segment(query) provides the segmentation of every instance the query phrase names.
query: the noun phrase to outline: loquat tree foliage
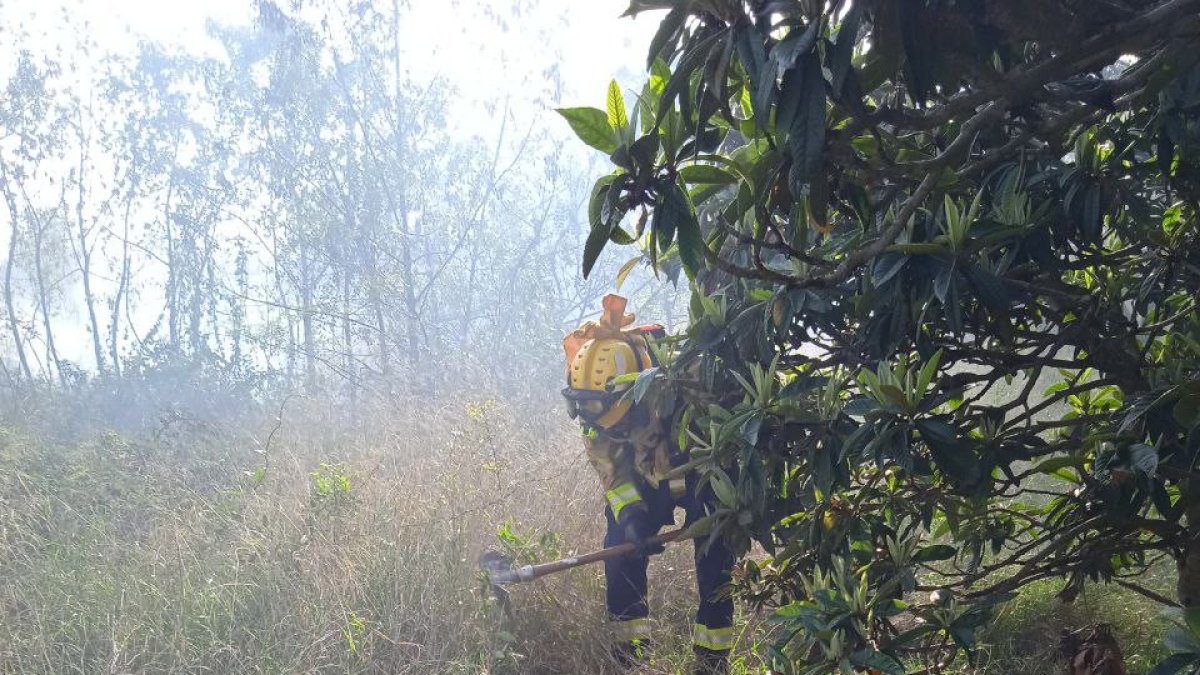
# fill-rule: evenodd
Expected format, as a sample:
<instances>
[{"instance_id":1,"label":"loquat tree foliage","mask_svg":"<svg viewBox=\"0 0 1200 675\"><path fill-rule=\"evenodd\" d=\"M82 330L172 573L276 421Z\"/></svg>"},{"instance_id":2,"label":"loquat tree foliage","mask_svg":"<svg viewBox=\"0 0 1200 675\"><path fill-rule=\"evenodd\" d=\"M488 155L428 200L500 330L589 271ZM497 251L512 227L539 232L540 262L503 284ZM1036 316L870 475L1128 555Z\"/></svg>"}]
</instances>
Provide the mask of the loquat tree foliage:
<instances>
[{"instance_id":1,"label":"loquat tree foliage","mask_svg":"<svg viewBox=\"0 0 1200 675\"><path fill-rule=\"evenodd\" d=\"M615 168L594 184L582 271L587 275L608 242L640 249L623 271L644 262L677 281L682 270L693 292L689 325L664 354L664 365L642 375L632 393L674 415L679 438L715 488L721 507L703 524L747 550L757 541L770 557L741 563L737 587L743 596L776 608L773 659L780 672L940 672L971 656L977 633L994 606L1034 580L1060 579L1066 600L1090 582L1121 584L1183 610L1193 625L1200 608L1200 314L1200 0L634 0L627 13L665 9L648 53L649 81L628 100L614 83L604 107L559 110L584 142L610 156ZM1138 575L1164 557L1178 565L1177 601L1143 587ZM1199 640L1177 639L1163 674L1196 666Z\"/></svg>"}]
</instances>

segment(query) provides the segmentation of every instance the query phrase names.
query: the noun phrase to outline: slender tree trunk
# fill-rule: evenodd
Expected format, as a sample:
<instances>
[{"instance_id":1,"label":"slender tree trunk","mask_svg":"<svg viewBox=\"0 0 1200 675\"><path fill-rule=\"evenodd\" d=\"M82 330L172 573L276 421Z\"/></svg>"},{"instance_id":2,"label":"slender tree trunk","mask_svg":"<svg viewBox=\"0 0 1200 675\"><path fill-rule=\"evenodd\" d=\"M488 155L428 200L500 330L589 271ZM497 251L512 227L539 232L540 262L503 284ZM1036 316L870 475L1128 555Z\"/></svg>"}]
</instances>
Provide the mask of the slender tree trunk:
<instances>
[{"instance_id":1,"label":"slender tree trunk","mask_svg":"<svg viewBox=\"0 0 1200 675\"><path fill-rule=\"evenodd\" d=\"M57 351L51 319L51 310L49 298L49 290L46 284L42 261L42 252L45 229L45 223L39 220L36 224L34 253L35 261L35 272L38 295L38 300L43 320L43 327L46 339L47 362L52 364L60 384L65 388L66 380L62 370L60 358Z\"/></svg>"},{"instance_id":2,"label":"slender tree trunk","mask_svg":"<svg viewBox=\"0 0 1200 675\"><path fill-rule=\"evenodd\" d=\"M20 234L19 215L15 198L11 190L6 165L0 161L0 178L12 225L10 230L8 252L5 268L4 294L8 322L18 360L21 375L28 381L33 380L20 330L16 312L12 281L18 242Z\"/></svg>"},{"instance_id":3,"label":"slender tree trunk","mask_svg":"<svg viewBox=\"0 0 1200 675\"><path fill-rule=\"evenodd\" d=\"M166 254L167 279L165 290L165 298L167 310L169 344L174 351L179 350L178 273L178 265L175 244L172 210L171 211L175 185L175 154L178 148L178 140L176 139L171 164L168 168L168 183L163 208L164 230Z\"/></svg>"},{"instance_id":4,"label":"slender tree trunk","mask_svg":"<svg viewBox=\"0 0 1200 675\"><path fill-rule=\"evenodd\" d=\"M416 298L409 210L407 176L403 173L406 167L405 118L405 104L403 96L399 43L400 1L393 0L393 26L395 42L393 52L395 86L396 128L394 133L397 159L397 171L401 171L399 196L400 206L401 250L401 274L403 286L403 299L407 314L407 357L409 368L415 380L419 380L419 315Z\"/></svg>"},{"instance_id":5,"label":"slender tree trunk","mask_svg":"<svg viewBox=\"0 0 1200 675\"><path fill-rule=\"evenodd\" d=\"M365 260L364 278L367 285L368 302L373 316L376 338L378 342L378 367L386 387L391 387L392 369L391 342L389 335L381 289L382 285L382 277L379 267L379 222L381 214L379 210L372 208L365 214L365 221L360 240L360 254Z\"/></svg>"},{"instance_id":6,"label":"slender tree trunk","mask_svg":"<svg viewBox=\"0 0 1200 675\"><path fill-rule=\"evenodd\" d=\"M192 275L188 312L189 319L188 330L189 344L193 355L205 354L211 351L203 332L203 325L205 305L210 295L215 292L215 288L207 287L206 277L212 253L212 236L199 236L194 230L189 233L188 240L192 249L190 270ZM196 251L196 241L202 239L204 243L202 250Z\"/></svg>"},{"instance_id":7,"label":"slender tree trunk","mask_svg":"<svg viewBox=\"0 0 1200 675\"><path fill-rule=\"evenodd\" d=\"M358 203L356 199L356 191L360 184L360 178L357 170L355 149L357 145L354 125L348 125L345 152L345 186L343 194L343 207L345 228L339 249L341 261L343 315L342 319L344 359L344 369L348 378L352 415L357 415L356 403L360 377L354 355L353 318L353 291L352 284L355 269L361 266L362 257L356 254L353 247L362 240L358 218Z\"/></svg>"},{"instance_id":8,"label":"slender tree trunk","mask_svg":"<svg viewBox=\"0 0 1200 675\"><path fill-rule=\"evenodd\" d=\"M353 372L354 363L353 354L353 329L352 325L353 303L351 276L348 272L343 271L342 278L342 297L343 311L342 332L344 364L348 373Z\"/></svg>"},{"instance_id":9,"label":"slender tree trunk","mask_svg":"<svg viewBox=\"0 0 1200 675\"><path fill-rule=\"evenodd\" d=\"M389 341L382 300L379 288L381 283L377 265L377 258L372 250L369 258L368 283L369 301L373 310L377 333L379 356L379 366L381 374L390 387L391 371L391 361Z\"/></svg>"},{"instance_id":10,"label":"slender tree trunk","mask_svg":"<svg viewBox=\"0 0 1200 675\"><path fill-rule=\"evenodd\" d=\"M231 358L235 368L240 372L243 364L243 343L247 310L246 309L246 299L249 295L248 270L247 271L248 260L244 242L240 238L236 240L237 252L235 259L235 277L238 291L235 297L230 298L230 307L232 318L231 338L232 344L232 354ZM265 321L268 325L270 321L269 314Z\"/></svg>"},{"instance_id":11,"label":"slender tree trunk","mask_svg":"<svg viewBox=\"0 0 1200 675\"><path fill-rule=\"evenodd\" d=\"M204 297L208 311L208 318L211 329L212 345L211 349L217 354L219 358L224 359L223 338L222 339L220 319L218 313L218 301L221 294L216 275L216 264L214 253L210 248L206 264L208 290ZM211 232L207 241L215 241Z\"/></svg>"},{"instance_id":12,"label":"slender tree trunk","mask_svg":"<svg viewBox=\"0 0 1200 675\"><path fill-rule=\"evenodd\" d=\"M403 286L403 299L407 315L407 357L410 370L416 375L419 367L419 359L420 343L418 322L419 314L415 292L415 276L413 271L412 240L412 232L408 223L410 217L407 200L407 189L403 187L400 194L401 204L401 215L403 224L401 243L401 274Z\"/></svg>"},{"instance_id":13,"label":"slender tree trunk","mask_svg":"<svg viewBox=\"0 0 1200 675\"><path fill-rule=\"evenodd\" d=\"M286 324L287 342L285 369L289 383L295 382L296 376L296 356L298 349L298 343L296 331L296 325L292 311L286 310L281 313ZM273 226L272 231L272 249L273 275L277 297L281 306L286 306L288 295L285 289L284 274L280 266L278 232Z\"/></svg>"},{"instance_id":14,"label":"slender tree trunk","mask_svg":"<svg viewBox=\"0 0 1200 675\"><path fill-rule=\"evenodd\" d=\"M83 293L90 327L95 364L98 374L103 374L106 369L101 336L96 309L96 299L92 289L91 250L88 239L89 229L85 224L84 210L87 192L86 187L86 166L88 138L84 135L82 112L78 113L77 119L80 145L77 171L76 232L78 248L77 253L77 261L81 275Z\"/></svg>"},{"instance_id":15,"label":"slender tree trunk","mask_svg":"<svg viewBox=\"0 0 1200 675\"><path fill-rule=\"evenodd\" d=\"M302 336L305 365L305 384L307 392L311 395L316 393L316 364L315 341L313 322L313 303L309 262L306 246L301 243L300 252L301 256L300 273L301 317Z\"/></svg>"},{"instance_id":16,"label":"slender tree trunk","mask_svg":"<svg viewBox=\"0 0 1200 675\"><path fill-rule=\"evenodd\" d=\"M469 246L467 253L469 260L469 269L466 290L463 300L462 315L459 332L459 342L462 349L469 349L471 344L472 316L474 309L473 305L477 291L476 287L478 260L478 247L473 238Z\"/></svg>"},{"instance_id":17,"label":"slender tree trunk","mask_svg":"<svg viewBox=\"0 0 1200 675\"><path fill-rule=\"evenodd\" d=\"M131 264L129 248L130 228L130 218L134 194L134 185L130 184L126 202L123 221L121 267L117 289L112 304L109 326L109 349L114 375L119 378L121 373L119 338L122 300L128 289L131 269ZM136 178L131 175L131 183L136 184Z\"/></svg>"}]
</instances>

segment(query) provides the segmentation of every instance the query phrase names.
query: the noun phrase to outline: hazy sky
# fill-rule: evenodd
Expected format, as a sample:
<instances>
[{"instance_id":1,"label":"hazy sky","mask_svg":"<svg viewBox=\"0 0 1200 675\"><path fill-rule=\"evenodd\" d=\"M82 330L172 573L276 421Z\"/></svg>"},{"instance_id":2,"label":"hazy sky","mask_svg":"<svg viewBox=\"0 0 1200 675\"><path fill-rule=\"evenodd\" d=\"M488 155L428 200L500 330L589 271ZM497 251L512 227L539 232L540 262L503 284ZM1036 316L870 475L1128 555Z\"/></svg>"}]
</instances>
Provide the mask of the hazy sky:
<instances>
[{"instance_id":1,"label":"hazy sky","mask_svg":"<svg viewBox=\"0 0 1200 675\"><path fill-rule=\"evenodd\" d=\"M657 12L636 19L618 18L629 2L620 0L407 0L407 18L402 28L407 66L417 80L442 74L452 82L461 103L452 113L452 122L469 125L471 132L487 135L493 110L508 101L518 122L544 117L553 105L602 105L607 80L615 76L628 86L635 85L644 69L644 54L657 23ZM63 39L69 24L86 25L102 52L132 50L141 38L193 52L218 53L220 48L205 35L204 25L210 20L243 25L254 15L254 0L0 0L0 26L21 29L48 47ZM0 55L0 79L6 79L10 54ZM389 8L392 0L378 0ZM551 77L557 67L558 81Z\"/></svg>"},{"instance_id":2,"label":"hazy sky","mask_svg":"<svg viewBox=\"0 0 1200 675\"><path fill-rule=\"evenodd\" d=\"M406 6L402 40L409 77L418 82L440 76L448 79L454 90L447 114L453 130L491 140L500 128L499 114L507 107L511 116L506 140L513 144L531 125L544 124L562 135L565 150L583 159L590 150L573 141L564 121L551 110L556 106L603 105L607 83L614 76L628 88L641 84L644 71L644 56L659 17L657 12L635 20L619 18L629 0L401 0ZM73 30L94 40L97 53L132 53L139 41L150 40L176 50L220 56L220 45L206 36L205 23L249 24L255 14L255 0L0 0L0 41L16 32L29 36L23 43L57 53L56 44L74 42ZM81 329L56 335L60 353L75 361L87 360L88 338ZM0 42L0 87L4 86L12 71L14 51ZM67 75L88 86L88 63L67 64ZM68 292L61 321L72 315L82 321L82 305ZM6 218L0 218L0 247L5 247L9 236ZM103 286L108 280L99 277L92 282ZM377 0L390 9L392 0ZM150 321L156 308L147 306Z\"/></svg>"}]
</instances>

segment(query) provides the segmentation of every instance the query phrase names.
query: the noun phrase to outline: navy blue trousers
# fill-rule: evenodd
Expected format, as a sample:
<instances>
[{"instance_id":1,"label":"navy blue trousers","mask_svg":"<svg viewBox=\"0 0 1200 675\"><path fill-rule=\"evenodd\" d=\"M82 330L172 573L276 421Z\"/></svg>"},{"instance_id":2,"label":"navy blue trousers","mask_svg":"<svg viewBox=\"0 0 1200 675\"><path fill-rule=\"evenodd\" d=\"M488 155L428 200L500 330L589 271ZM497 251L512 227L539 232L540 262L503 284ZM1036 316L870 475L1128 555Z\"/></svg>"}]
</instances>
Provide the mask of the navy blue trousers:
<instances>
[{"instance_id":1,"label":"navy blue trousers","mask_svg":"<svg viewBox=\"0 0 1200 675\"><path fill-rule=\"evenodd\" d=\"M696 646L719 650L728 649L732 639L733 601L721 590L729 582L734 556L723 540L701 537L693 541L699 601L696 616ZM629 623L632 628L650 614L647 599L647 557L627 556L605 562L607 611L613 621ZM675 523L674 508L681 507L685 510L685 527L708 514L706 509L716 502L707 482L701 490L695 475L688 475L685 494L674 498L665 482L657 490L642 485L639 490L648 508L647 522L638 523L637 528L642 536L652 536L661 528ZM606 512L607 530L604 542L606 547L625 543L625 535L608 508ZM634 632L629 638L642 637Z\"/></svg>"}]
</instances>

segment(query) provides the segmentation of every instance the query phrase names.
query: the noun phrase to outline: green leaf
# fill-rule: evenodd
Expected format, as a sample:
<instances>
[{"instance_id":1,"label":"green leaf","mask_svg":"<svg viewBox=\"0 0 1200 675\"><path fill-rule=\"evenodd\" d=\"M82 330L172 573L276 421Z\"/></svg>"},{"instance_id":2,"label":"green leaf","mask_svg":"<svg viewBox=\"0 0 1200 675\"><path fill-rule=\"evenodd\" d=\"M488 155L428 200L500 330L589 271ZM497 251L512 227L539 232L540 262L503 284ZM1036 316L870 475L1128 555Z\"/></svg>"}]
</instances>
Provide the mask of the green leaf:
<instances>
[{"instance_id":1,"label":"green leaf","mask_svg":"<svg viewBox=\"0 0 1200 675\"><path fill-rule=\"evenodd\" d=\"M880 392L883 394L884 402L890 403L902 409L907 409L908 402L903 391L897 386L889 384L881 384L879 387Z\"/></svg>"},{"instance_id":2,"label":"green leaf","mask_svg":"<svg viewBox=\"0 0 1200 675\"><path fill-rule=\"evenodd\" d=\"M635 141L630 148L629 154L636 166L645 171L649 171L654 165L660 146L660 137L658 133L650 133Z\"/></svg>"},{"instance_id":3,"label":"green leaf","mask_svg":"<svg viewBox=\"0 0 1200 675\"><path fill-rule=\"evenodd\" d=\"M619 245L630 245L636 242L636 238L623 228L618 226L612 228L609 237L610 241Z\"/></svg>"},{"instance_id":4,"label":"green leaf","mask_svg":"<svg viewBox=\"0 0 1200 675\"><path fill-rule=\"evenodd\" d=\"M590 107L576 107L574 108L560 108L556 110L568 123L579 139L589 146L608 154L613 153L617 147L617 143L613 128L608 121L608 116L604 111Z\"/></svg>"},{"instance_id":5,"label":"green leaf","mask_svg":"<svg viewBox=\"0 0 1200 675\"><path fill-rule=\"evenodd\" d=\"M1141 443L1132 445L1129 449L1130 463L1132 467L1149 476L1153 476L1157 469L1159 461L1157 452L1154 447Z\"/></svg>"},{"instance_id":6,"label":"green leaf","mask_svg":"<svg viewBox=\"0 0 1200 675\"><path fill-rule=\"evenodd\" d=\"M819 18L810 22L803 31L794 29L780 42L774 48L771 53L771 58L781 70L791 69L797 60L811 54L821 31L822 22Z\"/></svg>"},{"instance_id":7,"label":"green leaf","mask_svg":"<svg viewBox=\"0 0 1200 675\"><path fill-rule=\"evenodd\" d=\"M713 531L717 523L717 519L710 515L701 518L688 527L685 531L683 538L690 538L699 540L708 535Z\"/></svg>"},{"instance_id":8,"label":"green leaf","mask_svg":"<svg viewBox=\"0 0 1200 675\"><path fill-rule=\"evenodd\" d=\"M607 93L607 122L611 129L616 130L621 130L628 126L628 118L624 98L619 85L615 79L610 81Z\"/></svg>"},{"instance_id":9,"label":"green leaf","mask_svg":"<svg viewBox=\"0 0 1200 675\"><path fill-rule=\"evenodd\" d=\"M725 185L737 182L737 177L730 172L715 166L703 164L692 164L682 168L678 173L687 184L710 184Z\"/></svg>"},{"instance_id":10,"label":"green leaf","mask_svg":"<svg viewBox=\"0 0 1200 675\"><path fill-rule=\"evenodd\" d=\"M585 279L589 276L593 267L609 238L609 234L606 228L602 227L593 227L590 231L585 244L582 271Z\"/></svg>"},{"instance_id":11,"label":"green leaf","mask_svg":"<svg viewBox=\"0 0 1200 675\"><path fill-rule=\"evenodd\" d=\"M653 69L657 59L666 62L666 58L659 59L665 49L674 44L683 25L688 15L688 4L684 3L673 7L660 23L658 28L650 43L647 59L647 67Z\"/></svg>"},{"instance_id":12,"label":"green leaf","mask_svg":"<svg viewBox=\"0 0 1200 675\"><path fill-rule=\"evenodd\" d=\"M1073 456L1064 456L1060 457L1053 457L1045 460L1036 465L1033 469L1036 472L1054 476L1059 471L1066 468L1080 468L1084 460L1081 458Z\"/></svg>"},{"instance_id":13,"label":"green leaf","mask_svg":"<svg viewBox=\"0 0 1200 675\"><path fill-rule=\"evenodd\" d=\"M942 419L934 418L924 418L916 421L916 426L942 472L956 482L966 485L974 484L981 476L984 470L969 443L961 442L955 428Z\"/></svg>"},{"instance_id":14,"label":"green leaf","mask_svg":"<svg viewBox=\"0 0 1200 675\"><path fill-rule=\"evenodd\" d=\"M622 265L616 276L615 283L615 289L619 292L631 271L644 259L644 256L639 255L632 258Z\"/></svg>"},{"instance_id":15,"label":"green leaf","mask_svg":"<svg viewBox=\"0 0 1200 675\"><path fill-rule=\"evenodd\" d=\"M663 91L662 97L659 103L658 115L660 124L673 106L675 100L682 96L687 96L692 75L708 58L712 50L721 48L719 40L725 33L715 32L710 35L697 41L685 51L678 61L675 70Z\"/></svg>"},{"instance_id":16,"label":"green leaf","mask_svg":"<svg viewBox=\"0 0 1200 675\"><path fill-rule=\"evenodd\" d=\"M1183 654L1176 654L1171 656L1157 664L1147 675L1175 675L1186 668L1193 667L1200 664L1200 655L1190 654L1185 653Z\"/></svg>"},{"instance_id":17,"label":"green leaf","mask_svg":"<svg viewBox=\"0 0 1200 675\"><path fill-rule=\"evenodd\" d=\"M801 189L822 166L825 140L826 106L825 86L819 56L810 53L796 67L801 70L801 80L793 96L799 97L798 107L789 129L788 145L793 161L791 180L793 192L799 194Z\"/></svg>"},{"instance_id":18,"label":"green leaf","mask_svg":"<svg viewBox=\"0 0 1200 675\"><path fill-rule=\"evenodd\" d=\"M660 208L663 212L662 217L670 219L675 228L680 259L689 278L694 278L695 273L702 268L705 257L706 246L703 240L696 214L685 192L674 181L664 185L663 203Z\"/></svg>"},{"instance_id":19,"label":"green leaf","mask_svg":"<svg viewBox=\"0 0 1200 675\"><path fill-rule=\"evenodd\" d=\"M1164 642L1166 647L1172 652L1188 654L1196 658L1200 658L1200 638L1187 628L1180 626L1169 631Z\"/></svg>"},{"instance_id":20,"label":"green leaf","mask_svg":"<svg viewBox=\"0 0 1200 675\"><path fill-rule=\"evenodd\" d=\"M603 220L602 216L603 206L606 202L609 190L616 178L613 174L602 177L595 183L589 200L588 213L588 223L590 228L596 228Z\"/></svg>"},{"instance_id":21,"label":"green leaf","mask_svg":"<svg viewBox=\"0 0 1200 675\"><path fill-rule=\"evenodd\" d=\"M1189 429L1196 425L1200 418L1200 394L1194 393L1189 393L1182 396L1173 408L1173 417L1184 429Z\"/></svg>"},{"instance_id":22,"label":"green leaf","mask_svg":"<svg viewBox=\"0 0 1200 675\"><path fill-rule=\"evenodd\" d=\"M921 396L925 395L936 374L943 356L943 349L938 349L922 368L918 377L917 388L916 393Z\"/></svg>"},{"instance_id":23,"label":"green leaf","mask_svg":"<svg viewBox=\"0 0 1200 675\"><path fill-rule=\"evenodd\" d=\"M1179 611L1188 629L1195 635L1200 635L1200 608L1191 607L1189 608L1183 608Z\"/></svg>"},{"instance_id":24,"label":"green leaf","mask_svg":"<svg viewBox=\"0 0 1200 675\"><path fill-rule=\"evenodd\" d=\"M977 296L988 309L995 313L1002 313L1008 310L1010 302L1010 298L1002 279L990 271L979 266L967 269L966 274L976 292Z\"/></svg>"},{"instance_id":25,"label":"green leaf","mask_svg":"<svg viewBox=\"0 0 1200 675\"><path fill-rule=\"evenodd\" d=\"M752 111L757 128L767 130L770 120L770 110L775 98L778 73L777 63L773 60L769 60L759 72L752 96Z\"/></svg>"},{"instance_id":26,"label":"green leaf","mask_svg":"<svg viewBox=\"0 0 1200 675\"><path fill-rule=\"evenodd\" d=\"M832 79L832 86L835 97L841 95L847 76L852 68L852 60L854 49L856 43L863 10L863 3L856 3L852 4L842 21L838 31L834 45L829 56L829 61Z\"/></svg>"},{"instance_id":27,"label":"green leaf","mask_svg":"<svg viewBox=\"0 0 1200 675\"><path fill-rule=\"evenodd\" d=\"M887 675L905 675L905 669L899 662L887 655L869 648L865 648L852 653L849 658L852 664L859 667L876 669Z\"/></svg>"},{"instance_id":28,"label":"green leaf","mask_svg":"<svg viewBox=\"0 0 1200 675\"><path fill-rule=\"evenodd\" d=\"M651 223L651 227L659 252L665 254L673 243L679 221L678 215L666 204L668 191L674 183L666 181L658 182L660 189L660 200L654 211Z\"/></svg>"},{"instance_id":29,"label":"green leaf","mask_svg":"<svg viewBox=\"0 0 1200 675\"><path fill-rule=\"evenodd\" d=\"M952 254L951 250L946 246L942 244L931 242L917 242L913 243L896 244L891 246L886 250L913 255L925 255L946 257Z\"/></svg>"},{"instance_id":30,"label":"green leaf","mask_svg":"<svg viewBox=\"0 0 1200 675\"><path fill-rule=\"evenodd\" d=\"M709 482L715 494L720 502L727 507L733 508L737 506L737 499L736 490L728 475L724 471L719 468L715 468L709 476Z\"/></svg>"},{"instance_id":31,"label":"green leaf","mask_svg":"<svg viewBox=\"0 0 1200 675\"><path fill-rule=\"evenodd\" d=\"M872 282L874 286L881 287L894 277L907 263L909 259L908 256L896 253L889 252L882 255L876 259L872 275Z\"/></svg>"},{"instance_id":32,"label":"green leaf","mask_svg":"<svg viewBox=\"0 0 1200 675\"><path fill-rule=\"evenodd\" d=\"M606 176L596 182L589 205L589 235L585 243L582 269L584 277L587 278L600 254L611 235L615 226L619 223L621 218L614 212L612 207L614 191L612 187L615 176Z\"/></svg>"},{"instance_id":33,"label":"green leaf","mask_svg":"<svg viewBox=\"0 0 1200 675\"><path fill-rule=\"evenodd\" d=\"M953 546L942 544L925 547L916 552L912 559L914 563L925 563L951 559L955 556L956 550Z\"/></svg>"}]
</instances>

